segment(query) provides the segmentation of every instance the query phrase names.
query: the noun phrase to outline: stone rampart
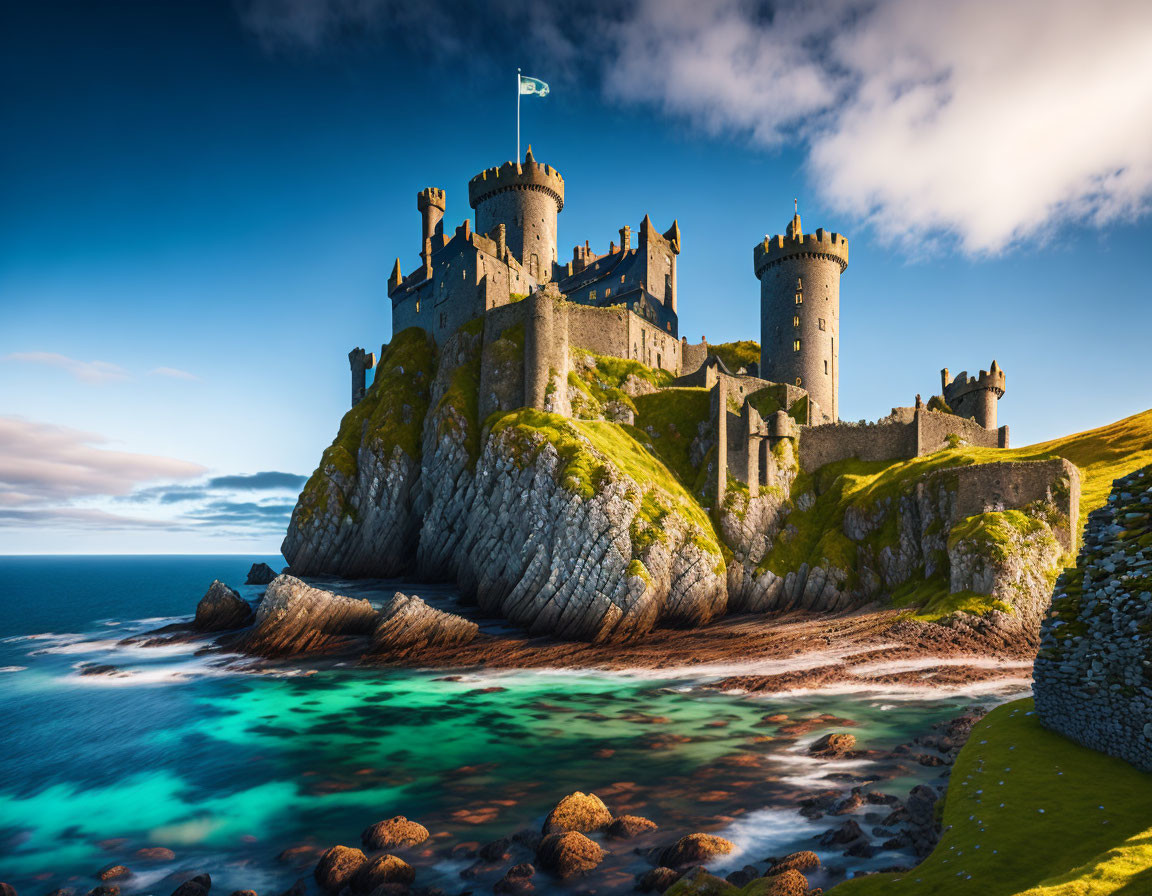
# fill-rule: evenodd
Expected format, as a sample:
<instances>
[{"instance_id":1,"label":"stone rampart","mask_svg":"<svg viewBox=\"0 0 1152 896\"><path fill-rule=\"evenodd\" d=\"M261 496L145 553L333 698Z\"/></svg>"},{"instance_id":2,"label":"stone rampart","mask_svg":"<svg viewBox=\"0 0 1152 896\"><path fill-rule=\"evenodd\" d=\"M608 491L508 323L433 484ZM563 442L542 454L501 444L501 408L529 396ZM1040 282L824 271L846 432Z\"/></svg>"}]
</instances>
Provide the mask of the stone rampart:
<instances>
[{"instance_id":1,"label":"stone rampart","mask_svg":"<svg viewBox=\"0 0 1152 896\"><path fill-rule=\"evenodd\" d=\"M1035 707L1043 725L1088 747L1123 759L1143 770L1152 773L1152 545L1152 467L1146 467L1115 481L1107 505L1090 515L1076 567L1066 570L1056 583L1050 612L1041 629L1041 645L1033 668Z\"/></svg>"}]
</instances>

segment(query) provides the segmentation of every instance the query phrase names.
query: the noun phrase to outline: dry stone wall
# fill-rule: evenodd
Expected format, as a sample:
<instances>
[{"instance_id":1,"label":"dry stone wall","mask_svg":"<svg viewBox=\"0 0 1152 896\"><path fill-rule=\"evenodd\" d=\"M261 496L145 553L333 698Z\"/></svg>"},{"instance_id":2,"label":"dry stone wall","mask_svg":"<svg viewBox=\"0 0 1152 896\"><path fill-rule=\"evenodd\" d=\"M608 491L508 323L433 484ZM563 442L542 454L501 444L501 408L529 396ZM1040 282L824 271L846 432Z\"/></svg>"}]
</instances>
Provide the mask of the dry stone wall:
<instances>
[{"instance_id":1,"label":"dry stone wall","mask_svg":"<svg viewBox=\"0 0 1152 896\"><path fill-rule=\"evenodd\" d=\"M1050 613L1042 625L1041 646L1033 669L1036 709L1045 726L1092 748L1126 760L1144 771L1152 772L1152 467L1146 467L1116 481L1106 506L1090 514L1076 568L1066 571L1056 583Z\"/></svg>"}]
</instances>

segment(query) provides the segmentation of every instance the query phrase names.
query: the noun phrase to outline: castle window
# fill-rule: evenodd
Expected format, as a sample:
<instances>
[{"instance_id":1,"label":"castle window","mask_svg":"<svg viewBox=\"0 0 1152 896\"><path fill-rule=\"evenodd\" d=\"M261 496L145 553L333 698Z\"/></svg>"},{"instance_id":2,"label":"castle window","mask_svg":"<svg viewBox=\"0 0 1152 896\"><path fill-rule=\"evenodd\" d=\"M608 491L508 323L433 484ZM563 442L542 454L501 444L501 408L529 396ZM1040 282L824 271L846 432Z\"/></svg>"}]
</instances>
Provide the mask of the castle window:
<instances>
[{"instance_id":1,"label":"castle window","mask_svg":"<svg viewBox=\"0 0 1152 896\"><path fill-rule=\"evenodd\" d=\"M666 328L669 333L671 332L671 324L672 323L668 322L666 324Z\"/></svg>"},{"instance_id":2,"label":"castle window","mask_svg":"<svg viewBox=\"0 0 1152 896\"><path fill-rule=\"evenodd\" d=\"M604 292L605 298L609 297L611 294L611 287L606 287Z\"/></svg>"},{"instance_id":3,"label":"castle window","mask_svg":"<svg viewBox=\"0 0 1152 896\"><path fill-rule=\"evenodd\" d=\"M798 315L794 315L793 320L793 326L795 327L799 327L800 325L800 319Z\"/></svg>"},{"instance_id":4,"label":"castle window","mask_svg":"<svg viewBox=\"0 0 1152 896\"><path fill-rule=\"evenodd\" d=\"M799 352L801 349L801 340L798 339L793 341L793 348L794 352Z\"/></svg>"},{"instance_id":5,"label":"castle window","mask_svg":"<svg viewBox=\"0 0 1152 896\"><path fill-rule=\"evenodd\" d=\"M589 295L589 301L595 301L597 297L597 292L595 289L591 289Z\"/></svg>"},{"instance_id":6,"label":"castle window","mask_svg":"<svg viewBox=\"0 0 1152 896\"><path fill-rule=\"evenodd\" d=\"M665 299L667 300L671 297L672 289L672 277L670 273L665 275Z\"/></svg>"},{"instance_id":7,"label":"castle window","mask_svg":"<svg viewBox=\"0 0 1152 896\"><path fill-rule=\"evenodd\" d=\"M798 387L802 387L802 381L801 377L797 377L795 381L795 385Z\"/></svg>"},{"instance_id":8,"label":"castle window","mask_svg":"<svg viewBox=\"0 0 1152 896\"><path fill-rule=\"evenodd\" d=\"M620 281L621 283L625 282L625 275L623 274L622 273L620 277Z\"/></svg>"},{"instance_id":9,"label":"castle window","mask_svg":"<svg viewBox=\"0 0 1152 896\"><path fill-rule=\"evenodd\" d=\"M824 367L826 376L829 372L829 363L826 359L824 362Z\"/></svg>"},{"instance_id":10,"label":"castle window","mask_svg":"<svg viewBox=\"0 0 1152 896\"><path fill-rule=\"evenodd\" d=\"M801 278L798 278L797 281L796 289L801 291L802 287L802 282Z\"/></svg>"},{"instance_id":11,"label":"castle window","mask_svg":"<svg viewBox=\"0 0 1152 896\"><path fill-rule=\"evenodd\" d=\"M826 329L825 319L820 318L818 322L819 329L822 331Z\"/></svg>"},{"instance_id":12,"label":"castle window","mask_svg":"<svg viewBox=\"0 0 1152 896\"><path fill-rule=\"evenodd\" d=\"M803 302L803 298L802 293L797 292L795 295L795 304L800 306Z\"/></svg>"},{"instance_id":13,"label":"castle window","mask_svg":"<svg viewBox=\"0 0 1152 896\"><path fill-rule=\"evenodd\" d=\"M535 278L539 276L539 256L534 252L530 257L529 264L529 274Z\"/></svg>"},{"instance_id":14,"label":"castle window","mask_svg":"<svg viewBox=\"0 0 1152 896\"><path fill-rule=\"evenodd\" d=\"M415 303L415 312L418 314L420 311L420 301L418 298Z\"/></svg>"}]
</instances>

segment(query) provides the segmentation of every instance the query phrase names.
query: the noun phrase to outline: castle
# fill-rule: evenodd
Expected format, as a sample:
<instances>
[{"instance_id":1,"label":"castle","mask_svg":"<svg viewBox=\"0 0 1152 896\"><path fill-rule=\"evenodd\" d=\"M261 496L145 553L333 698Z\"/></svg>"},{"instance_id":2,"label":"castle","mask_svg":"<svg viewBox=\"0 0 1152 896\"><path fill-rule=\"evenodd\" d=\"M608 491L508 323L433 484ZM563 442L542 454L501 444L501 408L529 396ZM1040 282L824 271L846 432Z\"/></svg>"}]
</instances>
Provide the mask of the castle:
<instances>
[{"instance_id":1,"label":"castle","mask_svg":"<svg viewBox=\"0 0 1152 896\"><path fill-rule=\"evenodd\" d=\"M394 333L420 326L441 346L464 325L482 319L485 352L480 385L480 414L526 406L567 416L572 414L567 385L574 351L637 361L672 374L672 386L709 388L718 453L714 472L717 496L722 501L729 476L747 485L752 494L775 480L775 444L790 439L803 470L841 459L884 460L922 456L953 444L1008 447L1008 427L997 428L997 402L1005 390L1005 375L996 362L976 377L942 371L942 392L928 402L897 408L876 423L844 423L839 420L839 284L849 258L847 237L821 229L805 234L797 211L782 235L768 236L753 248L753 271L760 284L760 360L732 372L706 342L690 344L678 334L676 261L682 246L677 221L661 234L646 214L635 233L625 225L603 255L593 252L588 241L574 247L571 261L559 261L557 221L565 202L565 183L555 168L537 163L530 146L524 160L484 170L468 183L475 224L466 218L450 235L444 229L445 190L427 187L416 196L422 223L419 266L405 277L399 257L388 281ZM523 369L510 370L486 349L518 327L523 331ZM375 356L358 347L350 353L353 405L363 396Z\"/></svg>"}]
</instances>

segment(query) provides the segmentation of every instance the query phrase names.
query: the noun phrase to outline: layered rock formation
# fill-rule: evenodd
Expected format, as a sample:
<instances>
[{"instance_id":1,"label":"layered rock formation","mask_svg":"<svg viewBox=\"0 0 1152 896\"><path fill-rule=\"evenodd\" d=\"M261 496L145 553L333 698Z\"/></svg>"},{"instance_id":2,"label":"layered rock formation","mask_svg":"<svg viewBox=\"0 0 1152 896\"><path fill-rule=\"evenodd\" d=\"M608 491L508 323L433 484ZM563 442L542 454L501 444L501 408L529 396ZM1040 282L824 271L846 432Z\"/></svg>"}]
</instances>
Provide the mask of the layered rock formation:
<instances>
[{"instance_id":1,"label":"layered rock formation","mask_svg":"<svg viewBox=\"0 0 1152 896\"><path fill-rule=\"evenodd\" d=\"M1026 507L1018 495L1001 495L991 475L982 500L965 467L943 469L929 457L880 467L847 460L802 473L787 441L773 447L774 482L754 495L732 479L721 507L714 509L716 444L707 428L708 396L702 388L668 388L668 375L629 361L582 354L574 359L562 403L584 420L516 406L524 349L522 326L485 335L483 321L473 321L436 349L420 330L404 331L384 350L375 384L347 416L299 499L282 549L296 574L352 577L415 574L426 580L456 581L465 599L534 633L599 642L635 641L657 626L698 626L726 612L842 611L902 592L913 605L943 594L968 612L1000 615L1033 634L1061 555L1068 544L1068 494L1078 493L1076 468L1062 461L1036 461L1037 469L1006 478L1036 482ZM389 638L401 644L400 615ZM466 638L460 626L444 637ZM931 595L912 591L929 582ZM478 408L496 409L481 421Z\"/></svg>"},{"instance_id":2,"label":"layered rock formation","mask_svg":"<svg viewBox=\"0 0 1152 896\"><path fill-rule=\"evenodd\" d=\"M252 629L245 634L240 646L247 652L268 657L275 657L327 650L338 646L348 638L372 634L378 622L377 610L366 600L357 600L312 587L290 575L280 575L270 584L258 608Z\"/></svg>"},{"instance_id":3,"label":"layered rock formation","mask_svg":"<svg viewBox=\"0 0 1152 896\"><path fill-rule=\"evenodd\" d=\"M1106 506L1090 514L1076 566L1066 571L1057 582L1049 615L1043 622L1041 646L1034 667L1035 706L1044 725L1090 747L1121 758L1146 771L1152 771L1152 533L1152 467L1146 467L1116 481Z\"/></svg>"}]
</instances>

